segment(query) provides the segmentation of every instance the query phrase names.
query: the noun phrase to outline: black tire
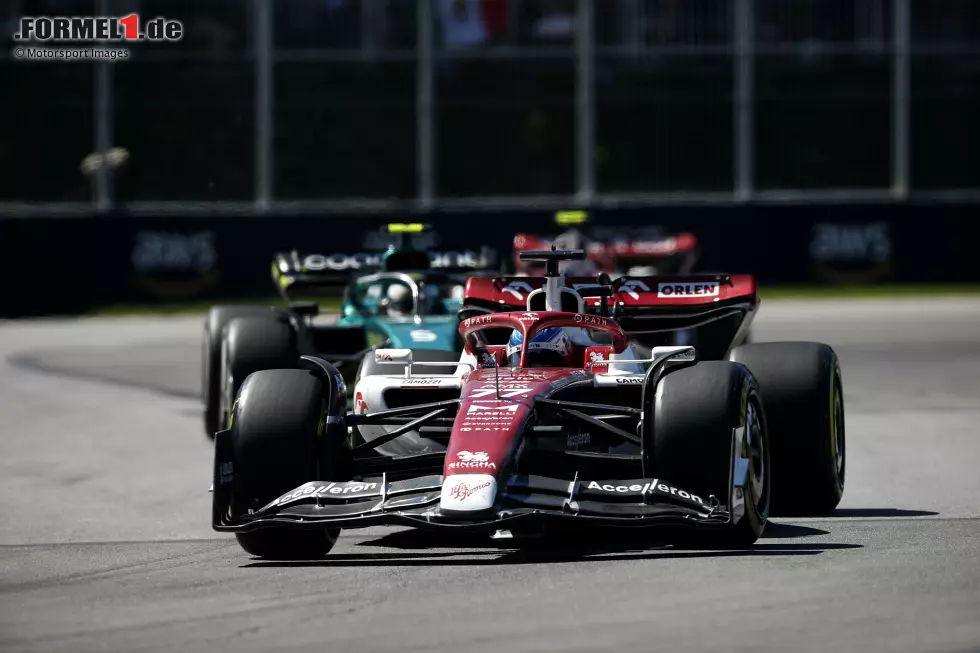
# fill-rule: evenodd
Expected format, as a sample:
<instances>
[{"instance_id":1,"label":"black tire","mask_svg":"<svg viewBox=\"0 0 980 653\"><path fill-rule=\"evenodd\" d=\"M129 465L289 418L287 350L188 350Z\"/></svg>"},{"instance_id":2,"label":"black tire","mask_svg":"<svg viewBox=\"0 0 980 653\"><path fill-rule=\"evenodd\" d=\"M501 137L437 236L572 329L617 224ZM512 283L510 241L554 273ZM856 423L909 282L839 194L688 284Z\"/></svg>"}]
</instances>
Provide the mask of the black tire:
<instances>
[{"instance_id":1,"label":"black tire","mask_svg":"<svg viewBox=\"0 0 980 653\"><path fill-rule=\"evenodd\" d=\"M308 370L277 370L258 371L248 377L242 387L248 391L246 400L237 402L232 422L231 433L234 451L233 465L232 514L237 519L251 509L257 509L295 488L319 477L330 478L338 465L339 447L334 447L322 437L323 412L328 410L324 383ZM313 559L325 556L335 543L340 529L306 530L268 528L236 534L239 543L246 552L259 557L274 559Z\"/></svg>"},{"instance_id":2,"label":"black tire","mask_svg":"<svg viewBox=\"0 0 980 653\"><path fill-rule=\"evenodd\" d=\"M748 367L757 380L765 405L772 443L773 477L773 514L783 516L819 516L832 512L840 502L844 490L846 457L843 393L839 361L833 349L825 344L805 342L779 342L740 346L732 351L730 358Z\"/></svg>"},{"instance_id":3,"label":"black tire","mask_svg":"<svg viewBox=\"0 0 980 653\"><path fill-rule=\"evenodd\" d=\"M269 315L272 310L268 307L245 305L219 305L211 308L205 321L202 348L202 381L201 388L204 407L204 429L209 438L213 438L216 431L224 427L219 413L221 386L221 374L216 372L221 365L222 336L226 325L232 320L238 317L261 316Z\"/></svg>"},{"instance_id":4,"label":"black tire","mask_svg":"<svg viewBox=\"0 0 980 653\"><path fill-rule=\"evenodd\" d=\"M722 504L729 507L735 451L734 429L748 425L744 432L750 447L749 477L751 492L747 493L744 512L732 529L708 541L695 533L681 538L680 542L697 542L702 539L711 546L745 547L754 543L761 535L768 520L770 492L770 459L765 417L758 387L750 372L744 366L724 361L708 361L667 374L662 381L659 395L655 400L652 432L644 433L644 478L662 478L707 500L714 494ZM652 453L648 444L652 438ZM644 421L650 423L648 415Z\"/></svg>"},{"instance_id":5,"label":"black tire","mask_svg":"<svg viewBox=\"0 0 980 653\"><path fill-rule=\"evenodd\" d=\"M223 410L219 411L219 415L226 420L231 408L231 403L245 379L251 374L260 370L298 368L299 353L296 342L296 332L288 321L271 314L266 317L255 317L235 318L226 327L223 340L225 349L222 368L225 376L223 391L225 395Z\"/></svg>"}]
</instances>

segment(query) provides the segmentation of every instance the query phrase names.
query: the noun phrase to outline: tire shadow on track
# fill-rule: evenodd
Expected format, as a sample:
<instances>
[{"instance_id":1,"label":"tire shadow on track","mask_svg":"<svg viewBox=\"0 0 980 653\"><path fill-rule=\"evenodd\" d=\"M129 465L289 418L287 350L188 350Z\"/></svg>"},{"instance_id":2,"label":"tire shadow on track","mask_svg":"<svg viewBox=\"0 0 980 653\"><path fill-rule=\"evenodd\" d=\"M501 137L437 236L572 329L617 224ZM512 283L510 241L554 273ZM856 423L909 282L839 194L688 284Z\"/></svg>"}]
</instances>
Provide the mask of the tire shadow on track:
<instances>
[{"instance_id":1,"label":"tire shadow on track","mask_svg":"<svg viewBox=\"0 0 980 653\"><path fill-rule=\"evenodd\" d=\"M863 545L839 543L812 544L808 543L759 544L750 549L738 550L681 550L666 548L657 550L623 551L611 553L607 550L602 551L556 550L547 551L527 550L516 550L505 552L497 557L475 557L493 555L493 551L439 552L350 553L330 555L323 560L296 561L269 561L256 558L240 568L342 567L351 566L478 566L570 563L593 561L663 560L684 559L738 557L784 557L815 556L831 550L861 549Z\"/></svg>"},{"instance_id":2,"label":"tire shadow on track","mask_svg":"<svg viewBox=\"0 0 980 653\"><path fill-rule=\"evenodd\" d=\"M376 539L359 542L360 546L407 550L422 550L464 548L490 550L516 548L505 540L495 542L484 535L464 535L448 533L436 533L419 530L405 529L392 532ZM539 548L543 546L569 549L568 541L578 542L579 549L596 550L605 548L609 552L615 552L618 547L627 546L634 549L647 549L653 546L663 546L669 543L665 539L626 533L575 531L564 532L568 539L561 540L561 533L531 545ZM785 539L829 535L828 531L805 525L770 521L760 539L774 538Z\"/></svg>"},{"instance_id":3,"label":"tire shadow on track","mask_svg":"<svg viewBox=\"0 0 980 653\"><path fill-rule=\"evenodd\" d=\"M242 568L278 567L411 566L476 566L571 563L584 561L657 560L733 557L811 556L819 555L827 551L864 548L857 544L809 541L799 542L760 542L746 549L711 549L709 539L703 547L673 546L662 538L624 533L580 533L576 536L550 536L516 545L513 541L493 541L485 536L448 535L423 531L404 530L387 534L377 539L359 542L358 546L394 549L399 551L328 554L325 559L305 561L273 561L254 558ZM801 525L771 523L762 538L785 539L829 535L828 531Z\"/></svg>"},{"instance_id":4,"label":"tire shadow on track","mask_svg":"<svg viewBox=\"0 0 980 653\"><path fill-rule=\"evenodd\" d=\"M760 539L786 539L830 535L829 531L798 524L786 523L779 523L770 521L767 525Z\"/></svg>"},{"instance_id":5,"label":"tire shadow on track","mask_svg":"<svg viewBox=\"0 0 980 653\"><path fill-rule=\"evenodd\" d=\"M516 547L512 541L494 541L483 535L455 535L407 529L392 532L375 539L357 542L355 546L394 549L398 551L329 554L325 559L305 561L276 561L253 558L241 568L285 567L408 566L476 566L571 563L584 561L657 560L744 557L794 557L819 555L827 551L859 549L864 545L846 543L811 541L785 541L832 535L830 531L798 523L770 521L758 543L747 549L712 549L708 540L705 547L675 546L661 538L625 533L608 532L569 534L565 538L551 536ZM902 518L938 515L930 511L889 508L839 509L826 517L864 518L881 517Z\"/></svg>"},{"instance_id":6,"label":"tire shadow on track","mask_svg":"<svg viewBox=\"0 0 980 653\"><path fill-rule=\"evenodd\" d=\"M913 510L890 508L847 508L843 509L837 509L826 517L830 519L837 518L852 518L856 519L869 518L903 518L939 516L938 512L922 510Z\"/></svg>"}]
</instances>

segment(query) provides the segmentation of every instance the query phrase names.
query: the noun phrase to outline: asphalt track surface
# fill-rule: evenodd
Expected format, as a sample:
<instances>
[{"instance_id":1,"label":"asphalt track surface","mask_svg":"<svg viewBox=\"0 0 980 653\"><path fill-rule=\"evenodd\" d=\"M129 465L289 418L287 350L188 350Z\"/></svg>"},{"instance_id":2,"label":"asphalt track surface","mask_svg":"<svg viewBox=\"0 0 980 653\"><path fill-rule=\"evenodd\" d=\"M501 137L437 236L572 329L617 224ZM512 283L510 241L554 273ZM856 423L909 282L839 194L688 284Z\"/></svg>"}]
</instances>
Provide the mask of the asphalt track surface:
<instances>
[{"instance_id":1,"label":"asphalt track surface","mask_svg":"<svg viewBox=\"0 0 980 653\"><path fill-rule=\"evenodd\" d=\"M964 652L980 650L980 310L980 300L955 300L764 304L757 322L756 340L822 340L834 346L842 359L847 411L848 478L844 501L832 518L776 520L753 550L731 552L687 551L622 543L592 550L569 545L525 553L480 539L452 541L401 529L346 530L328 559L313 563L275 564L248 557L231 538L209 528L210 451L202 431L197 400L201 319L0 322L0 651L400 651L862 651Z\"/></svg>"}]
</instances>

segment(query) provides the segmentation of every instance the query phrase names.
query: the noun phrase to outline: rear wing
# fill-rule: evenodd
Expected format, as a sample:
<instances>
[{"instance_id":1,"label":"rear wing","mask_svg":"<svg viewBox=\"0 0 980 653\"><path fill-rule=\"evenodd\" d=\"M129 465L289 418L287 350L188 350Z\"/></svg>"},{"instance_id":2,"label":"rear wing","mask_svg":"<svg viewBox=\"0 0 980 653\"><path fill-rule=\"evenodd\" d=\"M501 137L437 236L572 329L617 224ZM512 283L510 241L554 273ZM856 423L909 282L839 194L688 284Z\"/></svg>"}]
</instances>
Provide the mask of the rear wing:
<instances>
[{"instance_id":1,"label":"rear wing","mask_svg":"<svg viewBox=\"0 0 980 653\"><path fill-rule=\"evenodd\" d=\"M702 274L670 276L625 276L601 282L594 278L566 278L565 286L575 291L583 298L588 313L613 317L629 334L650 333L697 327L722 318L754 311L759 301L754 276L746 274ZM495 312L519 310L543 310L543 294L534 292L544 286L544 277L500 277L496 278L472 278L467 281L463 302L467 308ZM528 298L533 292L532 306L528 307ZM578 301L570 292L570 303Z\"/></svg>"},{"instance_id":2,"label":"rear wing","mask_svg":"<svg viewBox=\"0 0 980 653\"><path fill-rule=\"evenodd\" d=\"M695 234L688 232L670 234L659 228L651 229L607 228L593 228L582 247L587 251L587 258L600 268L609 271L616 269L624 270L640 268L656 268L656 274L685 275L691 273L700 255L699 244ZM518 260L519 253L526 250L547 249L555 242L556 237L519 233L514 236L513 249L515 270L529 272L542 268L539 264ZM654 274L648 271L639 274Z\"/></svg>"},{"instance_id":3,"label":"rear wing","mask_svg":"<svg viewBox=\"0 0 980 653\"><path fill-rule=\"evenodd\" d=\"M385 252L321 253L302 253L298 250L275 253L272 265L272 276L278 290L286 299L300 292L337 292L357 277L382 271L385 266ZM496 251L482 247L480 251L397 251L388 258L388 268L392 267L393 257L397 260L396 268L400 271L422 271L429 270L450 275L460 275L460 284L470 275L492 276L500 271L492 268L496 263Z\"/></svg>"}]
</instances>

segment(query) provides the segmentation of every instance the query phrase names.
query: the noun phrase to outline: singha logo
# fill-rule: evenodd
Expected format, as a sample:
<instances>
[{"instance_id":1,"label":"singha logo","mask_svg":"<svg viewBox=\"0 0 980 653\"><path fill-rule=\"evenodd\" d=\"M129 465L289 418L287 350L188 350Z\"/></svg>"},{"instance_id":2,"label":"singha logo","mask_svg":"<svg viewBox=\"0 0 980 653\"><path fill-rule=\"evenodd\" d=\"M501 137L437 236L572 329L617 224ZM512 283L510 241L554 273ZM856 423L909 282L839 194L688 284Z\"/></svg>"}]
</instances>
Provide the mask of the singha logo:
<instances>
[{"instance_id":1,"label":"singha logo","mask_svg":"<svg viewBox=\"0 0 980 653\"><path fill-rule=\"evenodd\" d=\"M498 367L494 356L488 352L483 352L481 356L481 367L490 368Z\"/></svg>"},{"instance_id":2,"label":"singha logo","mask_svg":"<svg viewBox=\"0 0 980 653\"><path fill-rule=\"evenodd\" d=\"M590 352L590 362L596 363L598 362L602 362L606 360L602 353L593 351L594 352Z\"/></svg>"},{"instance_id":3,"label":"singha logo","mask_svg":"<svg viewBox=\"0 0 980 653\"><path fill-rule=\"evenodd\" d=\"M486 462L490 459L488 453L484 452L477 452L461 451L457 453L458 458L463 462Z\"/></svg>"}]
</instances>

